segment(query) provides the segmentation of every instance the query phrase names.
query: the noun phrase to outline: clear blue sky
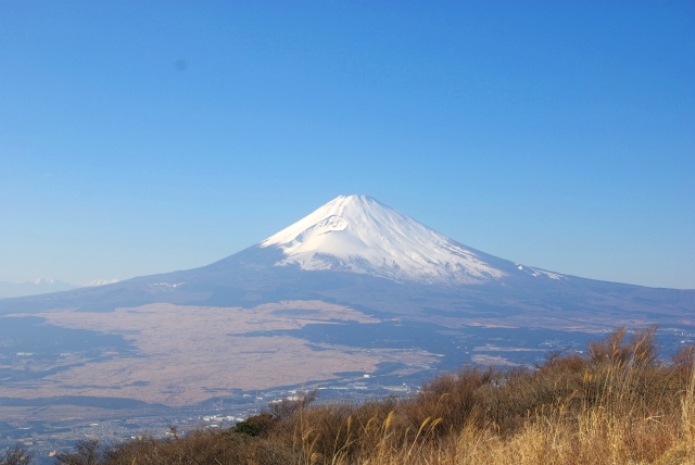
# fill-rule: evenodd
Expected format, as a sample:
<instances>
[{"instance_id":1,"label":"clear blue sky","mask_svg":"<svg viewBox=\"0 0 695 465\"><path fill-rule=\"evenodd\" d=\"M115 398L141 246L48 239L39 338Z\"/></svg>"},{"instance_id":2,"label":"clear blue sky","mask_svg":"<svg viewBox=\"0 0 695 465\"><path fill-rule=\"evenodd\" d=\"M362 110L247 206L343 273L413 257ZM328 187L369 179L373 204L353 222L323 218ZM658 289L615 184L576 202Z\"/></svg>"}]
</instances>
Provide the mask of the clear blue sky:
<instances>
[{"instance_id":1,"label":"clear blue sky","mask_svg":"<svg viewBox=\"0 0 695 465\"><path fill-rule=\"evenodd\" d=\"M0 0L0 280L20 281L44 276L79 283L101 278L124 278L204 265L251 246L340 194L368 194L466 245L525 264L586 277L654 286L695 288L695 4L691 2L436 2L320 1L294 2L64 1Z\"/></svg>"}]
</instances>

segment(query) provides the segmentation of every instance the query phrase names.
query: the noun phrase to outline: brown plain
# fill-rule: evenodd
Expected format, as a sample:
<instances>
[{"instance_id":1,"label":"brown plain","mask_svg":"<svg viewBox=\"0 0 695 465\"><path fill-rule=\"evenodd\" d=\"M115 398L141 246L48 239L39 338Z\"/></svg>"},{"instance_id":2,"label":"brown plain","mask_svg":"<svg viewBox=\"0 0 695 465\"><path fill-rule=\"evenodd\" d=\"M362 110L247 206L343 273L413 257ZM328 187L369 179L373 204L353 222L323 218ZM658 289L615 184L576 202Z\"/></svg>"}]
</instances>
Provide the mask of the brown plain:
<instances>
[{"instance_id":1,"label":"brown plain","mask_svg":"<svg viewBox=\"0 0 695 465\"><path fill-rule=\"evenodd\" d=\"M0 397L31 398L66 396L89 396L127 398L173 406L190 405L212 398L231 394L235 389L256 390L334 379L337 372L354 371L372 373L380 362L393 361L422 366L434 362L434 355L418 350L373 350L325 344L317 350L304 340L287 336L245 336L249 332L299 329L308 324L356 322L364 324L376 324L379 320L348 307L317 301L286 301L260 305L252 308L183 306L161 303L100 313L79 312L72 310L57 310L40 314L51 325L120 335L137 347L137 355L113 354L111 358L103 361L89 361L41 379L0 386Z\"/></svg>"}]
</instances>

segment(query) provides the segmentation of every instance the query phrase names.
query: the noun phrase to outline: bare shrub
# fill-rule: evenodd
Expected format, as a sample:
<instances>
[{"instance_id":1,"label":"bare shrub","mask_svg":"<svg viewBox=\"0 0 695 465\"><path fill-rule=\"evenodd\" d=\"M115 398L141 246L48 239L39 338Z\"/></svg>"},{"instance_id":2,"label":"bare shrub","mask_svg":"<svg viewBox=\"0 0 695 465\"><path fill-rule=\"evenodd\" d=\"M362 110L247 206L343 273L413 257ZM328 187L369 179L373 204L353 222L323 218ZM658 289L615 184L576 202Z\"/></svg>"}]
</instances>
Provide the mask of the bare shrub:
<instances>
[{"instance_id":1,"label":"bare shrub","mask_svg":"<svg viewBox=\"0 0 695 465\"><path fill-rule=\"evenodd\" d=\"M12 448L8 450L0 452L0 465L22 465L26 464L30 462L32 458L32 454L28 452L26 448L18 444Z\"/></svg>"},{"instance_id":2,"label":"bare shrub","mask_svg":"<svg viewBox=\"0 0 695 465\"><path fill-rule=\"evenodd\" d=\"M600 341L590 342L588 346L588 350L591 362L597 364L612 365L616 367L621 367L628 364L643 366L654 364L658 356L656 348L655 335L658 327L652 327L645 329L635 331L629 339L628 332L623 326L607 336L604 340Z\"/></svg>"},{"instance_id":3,"label":"bare shrub","mask_svg":"<svg viewBox=\"0 0 695 465\"><path fill-rule=\"evenodd\" d=\"M695 362L695 343L682 346L678 352L672 355L671 359L674 366L682 370L691 370Z\"/></svg>"},{"instance_id":4,"label":"bare shrub","mask_svg":"<svg viewBox=\"0 0 695 465\"><path fill-rule=\"evenodd\" d=\"M268 405L268 412L275 418L279 420L284 420L293 416L316 400L318 390L315 389L311 391L303 393L295 399L282 399L281 401L272 403Z\"/></svg>"},{"instance_id":5,"label":"bare shrub","mask_svg":"<svg viewBox=\"0 0 695 465\"><path fill-rule=\"evenodd\" d=\"M102 456L102 452L99 441L95 439L77 441L74 452L65 452L57 454L55 458L56 463L66 465L94 465L100 463Z\"/></svg>"}]
</instances>

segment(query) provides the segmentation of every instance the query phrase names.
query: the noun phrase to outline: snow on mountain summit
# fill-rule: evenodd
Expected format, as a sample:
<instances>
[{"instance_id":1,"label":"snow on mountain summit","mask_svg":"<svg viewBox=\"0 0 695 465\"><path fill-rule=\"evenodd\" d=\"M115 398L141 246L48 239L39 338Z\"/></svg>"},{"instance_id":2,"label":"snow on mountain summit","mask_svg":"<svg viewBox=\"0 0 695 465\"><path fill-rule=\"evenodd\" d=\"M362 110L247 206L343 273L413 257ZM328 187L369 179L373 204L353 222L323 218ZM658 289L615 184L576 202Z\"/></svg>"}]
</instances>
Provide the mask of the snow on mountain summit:
<instances>
[{"instance_id":1,"label":"snow on mountain summit","mask_svg":"<svg viewBox=\"0 0 695 465\"><path fill-rule=\"evenodd\" d=\"M463 284L475 284L502 277L508 274L482 258L486 255L459 244L368 196L350 195L336 198L295 223L261 242L260 247L279 247L286 257L275 264L279 266L295 264L306 270L327 270L363 273L399 281L408 280L430 283Z\"/></svg>"}]
</instances>

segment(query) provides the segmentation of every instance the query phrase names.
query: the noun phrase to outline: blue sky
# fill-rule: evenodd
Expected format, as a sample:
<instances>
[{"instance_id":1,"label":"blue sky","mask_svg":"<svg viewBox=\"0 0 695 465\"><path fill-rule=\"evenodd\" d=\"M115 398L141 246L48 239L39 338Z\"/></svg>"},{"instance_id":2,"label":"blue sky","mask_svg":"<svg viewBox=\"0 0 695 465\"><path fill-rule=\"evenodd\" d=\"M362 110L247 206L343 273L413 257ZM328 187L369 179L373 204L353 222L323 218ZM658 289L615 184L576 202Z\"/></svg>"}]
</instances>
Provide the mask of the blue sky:
<instances>
[{"instance_id":1,"label":"blue sky","mask_svg":"<svg viewBox=\"0 0 695 465\"><path fill-rule=\"evenodd\" d=\"M45 276L83 284L94 279L125 278L204 265L253 245L340 194L366 193L466 245L525 264L579 276L653 286L695 288L695 9L692 2L429 2L328 1L292 2L63 1L1 0L0 5L0 280L21 281Z\"/></svg>"}]
</instances>

